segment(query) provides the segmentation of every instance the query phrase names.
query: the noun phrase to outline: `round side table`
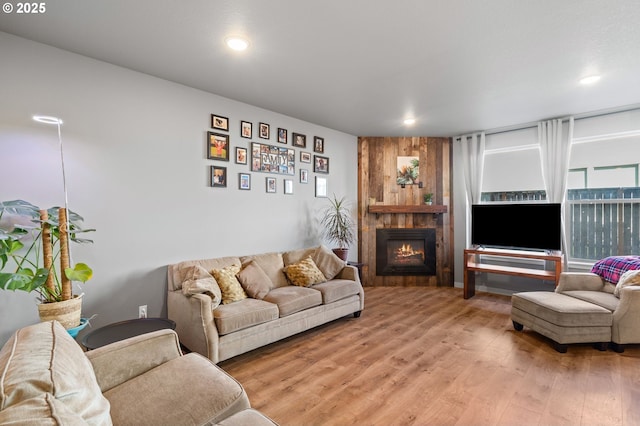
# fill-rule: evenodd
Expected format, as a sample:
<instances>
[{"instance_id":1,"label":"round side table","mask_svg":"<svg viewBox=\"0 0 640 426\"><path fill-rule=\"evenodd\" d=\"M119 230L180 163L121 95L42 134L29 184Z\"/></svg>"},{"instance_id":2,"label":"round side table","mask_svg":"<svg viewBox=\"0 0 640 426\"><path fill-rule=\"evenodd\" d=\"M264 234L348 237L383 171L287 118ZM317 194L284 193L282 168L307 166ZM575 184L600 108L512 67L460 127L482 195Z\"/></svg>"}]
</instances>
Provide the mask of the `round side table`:
<instances>
[{"instance_id":1,"label":"round side table","mask_svg":"<svg viewBox=\"0 0 640 426\"><path fill-rule=\"evenodd\" d=\"M82 344L88 351L112 343L132 337L151 332L163 329L170 329L174 330L176 326L173 320L162 318L140 318L114 323L95 329L84 336L82 340Z\"/></svg>"}]
</instances>

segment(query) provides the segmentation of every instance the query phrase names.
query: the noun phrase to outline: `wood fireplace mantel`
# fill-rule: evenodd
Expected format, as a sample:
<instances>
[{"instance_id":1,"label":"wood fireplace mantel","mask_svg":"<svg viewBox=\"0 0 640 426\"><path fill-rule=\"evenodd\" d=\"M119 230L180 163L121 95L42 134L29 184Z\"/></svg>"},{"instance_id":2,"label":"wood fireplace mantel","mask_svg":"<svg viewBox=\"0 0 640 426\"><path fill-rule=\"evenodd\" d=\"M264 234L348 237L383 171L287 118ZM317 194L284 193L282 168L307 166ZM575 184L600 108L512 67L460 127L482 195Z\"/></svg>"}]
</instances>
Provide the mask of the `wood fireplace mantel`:
<instances>
[{"instance_id":1,"label":"wood fireplace mantel","mask_svg":"<svg viewBox=\"0 0 640 426\"><path fill-rule=\"evenodd\" d=\"M447 213L448 209L446 205L393 205L371 204L368 208L369 213L386 214L412 214L416 213L421 214L440 214Z\"/></svg>"}]
</instances>

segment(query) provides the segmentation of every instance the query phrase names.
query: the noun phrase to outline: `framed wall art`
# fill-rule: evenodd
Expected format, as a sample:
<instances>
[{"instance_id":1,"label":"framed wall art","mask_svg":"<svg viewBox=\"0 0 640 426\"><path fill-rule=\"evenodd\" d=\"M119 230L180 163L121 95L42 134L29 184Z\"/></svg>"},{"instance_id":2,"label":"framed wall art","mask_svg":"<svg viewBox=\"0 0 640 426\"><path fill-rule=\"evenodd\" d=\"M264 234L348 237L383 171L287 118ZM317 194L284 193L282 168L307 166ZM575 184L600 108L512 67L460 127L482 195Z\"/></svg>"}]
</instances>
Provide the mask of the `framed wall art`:
<instances>
[{"instance_id":1,"label":"framed wall art","mask_svg":"<svg viewBox=\"0 0 640 426\"><path fill-rule=\"evenodd\" d=\"M401 156L397 156L397 185L411 185L419 183L419 157Z\"/></svg>"},{"instance_id":2,"label":"framed wall art","mask_svg":"<svg viewBox=\"0 0 640 426\"><path fill-rule=\"evenodd\" d=\"M212 114L211 115L211 128L227 131L229 130L229 119L226 117L218 115Z\"/></svg>"},{"instance_id":3,"label":"framed wall art","mask_svg":"<svg viewBox=\"0 0 640 426\"><path fill-rule=\"evenodd\" d=\"M307 184L308 182L308 170L306 169L300 169L300 183Z\"/></svg>"},{"instance_id":4,"label":"framed wall art","mask_svg":"<svg viewBox=\"0 0 640 426\"><path fill-rule=\"evenodd\" d=\"M311 154L307 152L302 152L301 150L300 155L300 162L303 163L311 163Z\"/></svg>"},{"instance_id":5,"label":"framed wall art","mask_svg":"<svg viewBox=\"0 0 640 426\"><path fill-rule=\"evenodd\" d=\"M227 167L211 166L211 187L226 187L227 185L226 181L227 181Z\"/></svg>"},{"instance_id":6,"label":"framed wall art","mask_svg":"<svg viewBox=\"0 0 640 426\"><path fill-rule=\"evenodd\" d=\"M329 172L329 158L327 157L322 156L314 155L314 172L319 173L323 173L328 174Z\"/></svg>"},{"instance_id":7,"label":"framed wall art","mask_svg":"<svg viewBox=\"0 0 640 426\"><path fill-rule=\"evenodd\" d=\"M251 175L248 173L239 173L239 189L242 190L250 190L251 188Z\"/></svg>"},{"instance_id":8,"label":"framed wall art","mask_svg":"<svg viewBox=\"0 0 640 426\"><path fill-rule=\"evenodd\" d=\"M241 121L241 127L240 129L241 137L246 138L252 138L252 123L247 121Z\"/></svg>"},{"instance_id":9,"label":"framed wall art","mask_svg":"<svg viewBox=\"0 0 640 426\"><path fill-rule=\"evenodd\" d=\"M292 133L292 146L304 148L306 148L306 135L301 134L297 133Z\"/></svg>"},{"instance_id":10,"label":"framed wall art","mask_svg":"<svg viewBox=\"0 0 640 426\"><path fill-rule=\"evenodd\" d=\"M210 159L229 161L229 136L224 134L216 133L212 132L208 132L208 143L207 158Z\"/></svg>"},{"instance_id":11,"label":"framed wall art","mask_svg":"<svg viewBox=\"0 0 640 426\"><path fill-rule=\"evenodd\" d=\"M324 153L324 138L318 137L319 136L314 136L314 152L320 153Z\"/></svg>"},{"instance_id":12,"label":"framed wall art","mask_svg":"<svg viewBox=\"0 0 640 426\"><path fill-rule=\"evenodd\" d=\"M275 173L290 175L295 175L295 150L289 148L270 145L253 142L251 150L251 171Z\"/></svg>"},{"instance_id":13,"label":"framed wall art","mask_svg":"<svg viewBox=\"0 0 640 426\"><path fill-rule=\"evenodd\" d=\"M265 123L259 123L259 137L263 139L269 139L270 137L270 125Z\"/></svg>"},{"instance_id":14,"label":"framed wall art","mask_svg":"<svg viewBox=\"0 0 640 426\"><path fill-rule=\"evenodd\" d=\"M286 144L287 143L287 139L288 133L287 129L282 128L278 128L278 142Z\"/></svg>"},{"instance_id":15,"label":"framed wall art","mask_svg":"<svg viewBox=\"0 0 640 426\"><path fill-rule=\"evenodd\" d=\"M293 194L293 180L291 179L284 179L284 194L291 195Z\"/></svg>"},{"instance_id":16,"label":"framed wall art","mask_svg":"<svg viewBox=\"0 0 640 426\"><path fill-rule=\"evenodd\" d=\"M276 178L274 177L267 177L266 180L266 192L269 193L276 193Z\"/></svg>"},{"instance_id":17,"label":"framed wall art","mask_svg":"<svg viewBox=\"0 0 640 426\"><path fill-rule=\"evenodd\" d=\"M327 178L323 177L317 177L316 175L315 180L315 196L318 197L327 197Z\"/></svg>"},{"instance_id":18,"label":"framed wall art","mask_svg":"<svg viewBox=\"0 0 640 426\"><path fill-rule=\"evenodd\" d=\"M246 148L236 147L236 157L235 162L238 164L247 164L247 150Z\"/></svg>"}]
</instances>

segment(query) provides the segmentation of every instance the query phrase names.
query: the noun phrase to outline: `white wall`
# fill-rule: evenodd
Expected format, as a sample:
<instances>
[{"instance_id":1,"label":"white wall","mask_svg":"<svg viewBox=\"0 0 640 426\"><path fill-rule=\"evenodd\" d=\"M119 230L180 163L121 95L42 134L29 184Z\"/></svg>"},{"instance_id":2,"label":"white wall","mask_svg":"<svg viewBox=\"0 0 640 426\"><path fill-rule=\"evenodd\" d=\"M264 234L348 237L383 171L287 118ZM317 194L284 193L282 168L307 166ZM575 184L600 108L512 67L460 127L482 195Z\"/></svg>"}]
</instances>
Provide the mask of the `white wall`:
<instances>
[{"instance_id":1,"label":"white wall","mask_svg":"<svg viewBox=\"0 0 640 426\"><path fill-rule=\"evenodd\" d=\"M296 166L309 169L309 184L301 184L296 170L293 195L283 195L283 175L252 172L252 191L238 191L238 172L249 172L249 166L206 159L206 133L209 129L211 112L230 117L231 158L237 145L250 148L250 140L239 137L240 120L254 122L254 142L266 142L256 136L258 121L271 124L270 144L277 145L276 130L280 127L307 135L308 153L313 136L325 137L325 153L330 159L329 194L344 195L355 204L357 197L357 137L50 47L0 32L2 94L0 98L0 200L23 199L45 208L64 203L56 128L31 121L34 114L54 115L65 120L62 128L70 209L84 216L86 226L96 228L93 245L71 247L74 261L84 261L94 269L94 278L84 286L84 316L98 315L92 322L93 327L138 316L138 305L147 304L149 316L166 316L166 265L188 259L251 254L304 247L320 243L317 224L318 212L328 201L314 196L312 164L301 165L296 147ZM38 321L34 294L0 291L0 344L4 343L15 329ZM228 167L228 188L209 188L209 166L214 164ZM277 177L278 194L265 194L266 176ZM357 260L357 245L350 252L350 259Z\"/></svg>"}]
</instances>

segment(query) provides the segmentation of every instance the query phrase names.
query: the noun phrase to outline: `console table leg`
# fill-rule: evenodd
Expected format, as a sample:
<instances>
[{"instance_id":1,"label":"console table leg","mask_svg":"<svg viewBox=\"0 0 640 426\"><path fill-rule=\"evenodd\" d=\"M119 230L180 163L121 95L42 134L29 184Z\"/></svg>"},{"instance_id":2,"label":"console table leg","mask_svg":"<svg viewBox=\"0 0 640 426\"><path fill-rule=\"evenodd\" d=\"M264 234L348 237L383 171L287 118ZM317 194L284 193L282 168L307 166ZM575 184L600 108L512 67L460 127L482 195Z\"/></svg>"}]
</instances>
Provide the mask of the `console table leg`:
<instances>
[{"instance_id":1,"label":"console table leg","mask_svg":"<svg viewBox=\"0 0 640 426\"><path fill-rule=\"evenodd\" d=\"M475 295L475 271L471 271L467 270L464 274L464 289L463 293L464 299L469 299Z\"/></svg>"}]
</instances>

